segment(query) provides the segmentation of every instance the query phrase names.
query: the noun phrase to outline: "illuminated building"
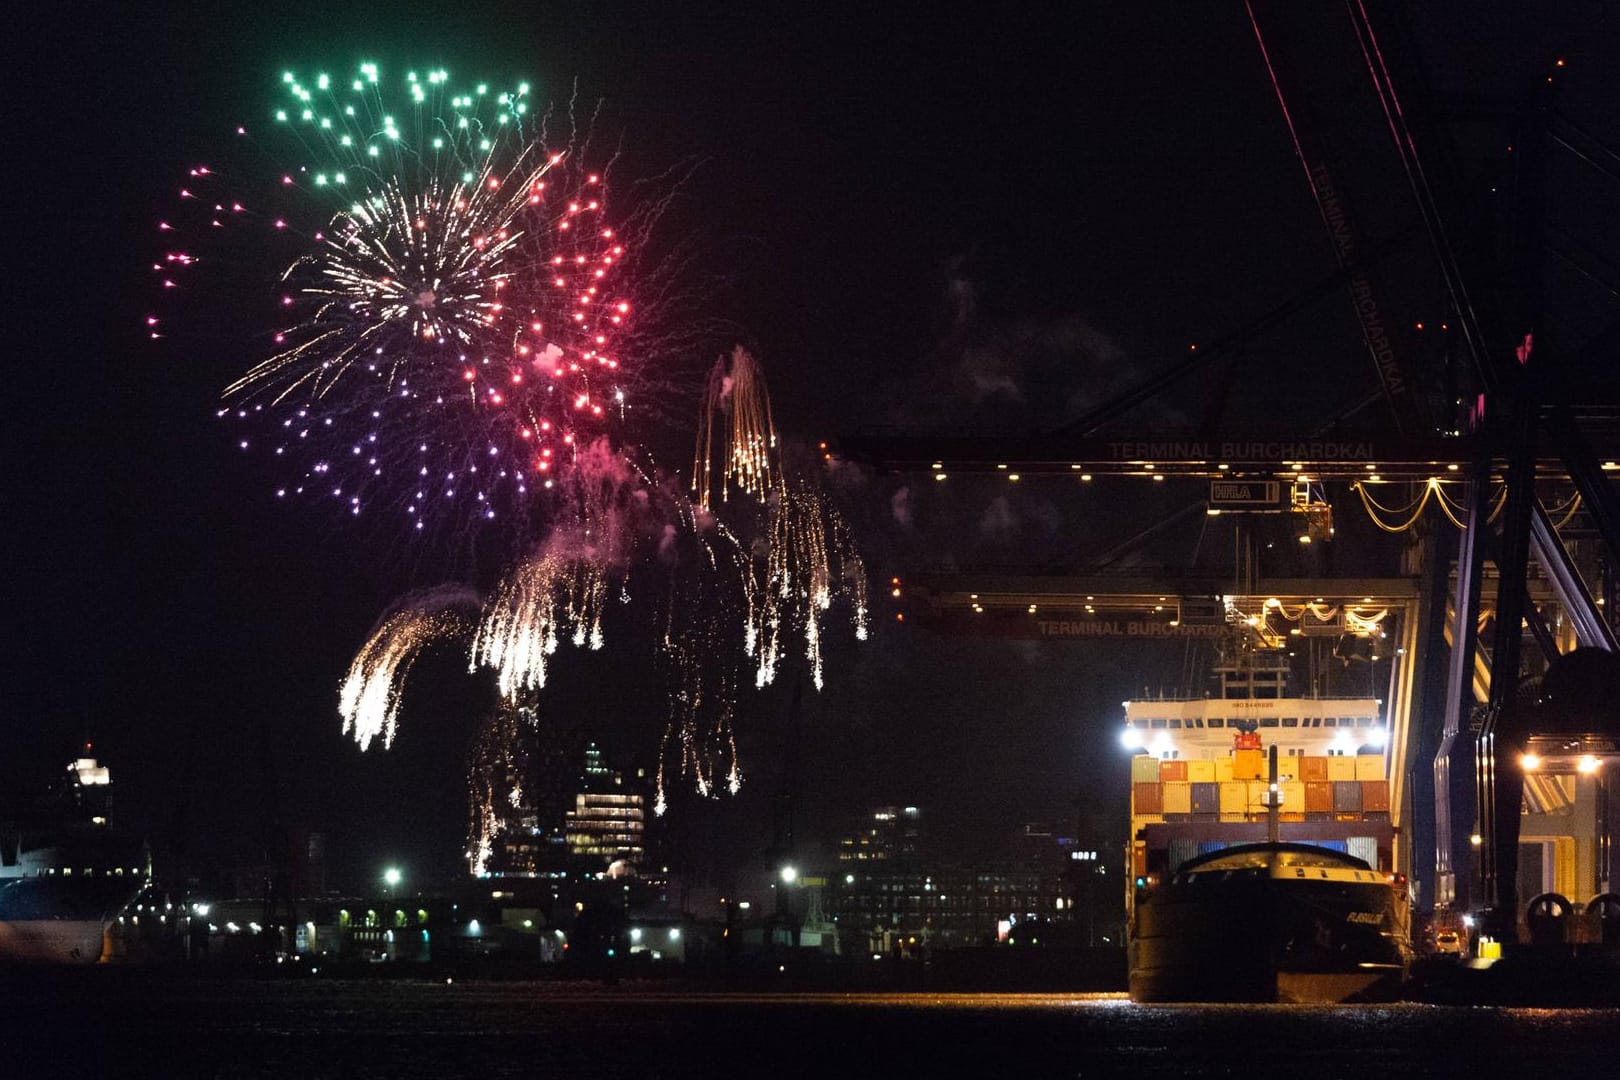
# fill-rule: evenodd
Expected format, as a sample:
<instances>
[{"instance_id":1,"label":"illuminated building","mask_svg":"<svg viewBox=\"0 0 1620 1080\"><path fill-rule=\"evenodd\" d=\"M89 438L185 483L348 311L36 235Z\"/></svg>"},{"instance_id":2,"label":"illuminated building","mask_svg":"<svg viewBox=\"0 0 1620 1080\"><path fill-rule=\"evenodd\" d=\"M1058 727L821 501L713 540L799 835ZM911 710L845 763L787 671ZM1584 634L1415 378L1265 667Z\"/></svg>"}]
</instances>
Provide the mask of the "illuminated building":
<instances>
[{"instance_id":1,"label":"illuminated building","mask_svg":"<svg viewBox=\"0 0 1620 1080\"><path fill-rule=\"evenodd\" d=\"M921 811L915 807L875 809L861 830L841 839L838 869L832 879L832 907L848 952L911 955L919 950L984 945L1005 938L1008 925L1070 923L1077 913L1069 859L1074 842L1040 826L1021 826L996 861L973 866L929 859L922 853Z\"/></svg>"},{"instance_id":2,"label":"illuminated building","mask_svg":"<svg viewBox=\"0 0 1620 1080\"><path fill-rule=\"evenodd\" d=\"M607 767L598 748L592 743L586 750L582 790L575 796L574 805L565 815L564 830L570 853L597 861L611 877L634 874L644 858L645 797L641 792L625 786L622 774Z\"/></svg>"},{"instance_id":3,"label":"illuminated building","mask_svg":"<svg viewBox=\"0 0 1620 1080\"><path fill-rule=\"evenodd\" d=\"M921 813L919 808L887 806L873 810L864 828L841 839L839 858L841 862L881 861L892 864L912 861L916 858L921 835Z\"/></svg>"}]
</instances>

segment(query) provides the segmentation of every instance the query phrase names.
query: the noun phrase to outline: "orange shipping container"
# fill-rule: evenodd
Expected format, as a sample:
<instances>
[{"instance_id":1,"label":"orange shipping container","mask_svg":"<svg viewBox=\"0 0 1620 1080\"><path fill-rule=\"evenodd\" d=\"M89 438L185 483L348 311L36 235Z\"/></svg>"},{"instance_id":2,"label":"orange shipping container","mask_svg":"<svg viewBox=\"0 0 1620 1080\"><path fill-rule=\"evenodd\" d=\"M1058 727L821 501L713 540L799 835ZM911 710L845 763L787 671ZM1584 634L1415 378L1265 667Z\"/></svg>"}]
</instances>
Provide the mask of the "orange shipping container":
<instances>
[{"instance_id":1,"label":"orange shipping container","mask_svg":"<svg viewBox=\"0 0 1620 1080\"><path fill-rule=\"evenodd\" d=\"M1259 780L1265 775L1264 753L1260 750L1246 749L1234 750L1233 763L1233 780Z\"/></svg>"},{"instance_id":2,"label":"orange shipping container","mask_svg":"<svg viewBox=\"0 0 1620 1080\"><path fill-rule=\"evenodd\" d=\"M1162 786L1157 783L1134 783L1133 788L1133 815L1159 815L1163 813Z\"/></svg>"},{"instance_id":3,"label":"orange shipping container","mask_svg":"<svg viewBox=\"0 0 1620 1080\"><path fill-rule=\"evenodd\" d=\"M1160 762L1160 774L1159 778L1161 782L1187 782L1187 762L1180 760L1165 760Z\"/></svg>"},{"instance_id":4,"label":"orange shipping container","mask_svg":"<svg viewBox=\"0 0 1620 1080\"><path fill-rule=\"evenodd\" d=\"M1306 813L1327 812L1332 812L1334 789L1331 781L1306 781L1305 786L1305 809Z\"/></svg>"},{"instance_id":5,"label":"orange shipping container","mask_svg":"<svg viewBox=\"0 0 1620 1080\"><path fill-rule=\"evenodd\" d=\"M1389 794L1388 781L1381 780L1362 780L1362 811L1367 812L1389 812Z\"/></svg>"},{"instance_id":6,"label":"orange shipping container","mask_svg":"<svg viewBox=\"0 0 1620 1080\"><path fill-rule=\"evenodd\" d=\"M1304 781L1328 781L1328 759L1324 756L1306 756L1301 759L1300 779Z\"/></svg>"}]
</instances>

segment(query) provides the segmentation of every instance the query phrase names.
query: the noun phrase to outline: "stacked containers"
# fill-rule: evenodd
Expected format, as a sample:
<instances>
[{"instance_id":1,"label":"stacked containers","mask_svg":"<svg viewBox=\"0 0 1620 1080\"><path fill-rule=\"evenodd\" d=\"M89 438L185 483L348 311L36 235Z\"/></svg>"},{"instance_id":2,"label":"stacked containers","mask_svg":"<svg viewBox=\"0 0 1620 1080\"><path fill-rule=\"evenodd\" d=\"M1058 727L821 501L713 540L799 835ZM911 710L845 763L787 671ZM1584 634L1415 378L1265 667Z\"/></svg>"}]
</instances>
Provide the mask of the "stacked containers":
<instances>
[{"instance_id":1,"label":"stacked containers","mask_svg":"<svg viewBox=\"0 0 1620 1080\"><path fill-rule=\"evenodd\" d=\"M1364 781L1384 780L1384 760L1381 754L1361 754L1356 756L1355 761L1356 779Z\"/></svg>"},{"instance_id":2,"label":"stacked containers","mask_svg":"<svg viewBox=\"0 0 1620 1080\"><path fill-rule=\"evenodd\" d=\"M1264 751L1257 749L1239 749L1233 751L1233 780L1258 780L1266 777Z\"/></svg>"},{"instance_id":3,"label":"stacked containers","mask_svg":"<svg viewBox=\"0 0 1620 1080\"><path fill-rule=\"evenodd\" d=\"M1184 782L1188 780L1188 762L1181 760L1164 760L1160 762L1158 779L1162 782Z\"/></svg>"},{"instance_id":4,"label":"stacked containers","mask_svg":"<svg viewBox=\"0 0 1620 1080\"><path fill-rule=\"evenodd\" d=\"M1333 794L1333 809L1336 817L1359 817L1362 810L1362 782L1354 780L1341 780L1332 782Z\"/></svg>"},{"instance_id":5,"label":"stacked containers","mask_svg":"<svg viewBox=\"0 0 1620 1080\"><path fill-rule=\"evenodd\" d=\"M1137 755L1132 758L1132 783L1155 783L1159 781L1160 763L1156 757L1149 755Z\"/></svg>"},{"instance_id":6,"label":"stacked containers","mask_svg":"<svg viewBox=\"0 0 1620 1080\"><path fill-rule=\"evenodd\" d=\"M1307 782L1328 780L1328 758L1324 756L1305 756L1300 759L1300 780Z\"/></svg>"},{"instance_id":7,"label":"stacked containers","mask_svg":"<svg viewBox=\"0 0 1620 1080\"><path fill-rule=\"evenodd\" d=\"M1190 785L1191 811L1195 819L1205 817L1212 818L1219 813L1219 785L1213 781L1201 781L1193 780ZM1191 761L1190 765L1199 764Z\"/></svg>"},{"instance_id":8,"label":"stacked containers","mask_svg":"<svg viewBox=\"0 0 1620 1080\"><path fill-rule=\"evenodd\" d=\"M1324 781L1306 781L1304 785L1304 810L1307 820L1326 820L1331 818L1335 793L1333 782Z\"/></svg>"},{"instance_id":9,"label":"stacked containers","mask_svg":"<svg viewBox=\"0 0 1620 1080\"><path fill-rule=\"evenodd\" d=\"M1357 780L1355 758L1348 756L1339 755L1327 757L1327 780L1337 782Z\"/></svg>"},{"instance_id":10,"label":"stacked containers","mask_svg":"<svg viewBox=\"0 0 1620 1080\"><path fill-rule=\"evenodd\" d=\"M1381 814L1387 816L1389 812L1389 786L1386 780L1361 780L1361 808L1363 813L1368 815Z\"/></svg>"},{"instance_id":11,"label":"stacked containers","mask_svg":"<svg viewBox=\"0 0 1620 1080\"><path fill-rule=\"evenodd\" d=\"M1303 821L1306 806L1305 795L1305 784L1298 781L1293 781L1282 784L1283 801L1281 808L1281 820L1288 821Z\"/></svg>"},{"instance_id":12,"label":"stacked containers","mask_svg":"<svg viewBox=\"0 0 1620 1080\"><path fill-rule=\"evenodd\" d=\"M1191 814L1191 786L1190 782L1170 780L1162 783L1162 807L1167 819L1184 818Z\"/></svg>"},{"instance_id":13,"label":"stacked containers","mask_svg":"<svg viewBox=\"0 0 1620 1080\"><path fill-rule=\"evenodd\" d=\"M1186 761L1187 771L1187 779L1194 783L1205 783L1217 781L1215 759L1195 759Z\"/></svg>"},{"instance_id":14,"label":"stacked containers","mask_svg":"<svg viewBox=\"0 0 1620 1080\"><path fill-rule=\"evenodd\" d=\"M1268 811L1267 798L1269 790L1269 782L1262 780L1249 780L1247 784L1246 797L1248 814L1265 815Z\"/></svg>"},{"instance_id":15,"label":"stacked containers","mask_svg":"<svg viewBox=\"0 0 1620 1080\"><path fill-rule=\"evenodd\" d=\"M1133 815L1138 818L1163 816L1162 786L1156 782L1151 783L1133 782Z\"/></svg>"},{"instance_id":16,"label":"stacked containers","mask_svg":"<svg viewBox=\"0 0 1620 1080\"><path fill-rule=\"evenodd\" d=\"M1247 781L1228 781L1218 784L1218 798L1219 816L1222 821L1244 821L1247 802Z\"/></svg>"}]
</instances>

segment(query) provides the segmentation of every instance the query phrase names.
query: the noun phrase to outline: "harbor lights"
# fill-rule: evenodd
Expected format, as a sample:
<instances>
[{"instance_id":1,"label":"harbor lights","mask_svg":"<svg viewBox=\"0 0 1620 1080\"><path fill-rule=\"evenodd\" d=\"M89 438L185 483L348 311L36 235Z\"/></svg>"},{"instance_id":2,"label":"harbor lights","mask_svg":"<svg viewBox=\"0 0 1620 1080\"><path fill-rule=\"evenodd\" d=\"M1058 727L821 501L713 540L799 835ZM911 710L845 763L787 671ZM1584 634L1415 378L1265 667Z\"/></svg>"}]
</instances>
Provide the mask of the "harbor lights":
<instances>
[{"instance_id":1,"label":"harbor lights","mask_svg":"<svg viewBox=\"0 0 1620 1080\"><path fill-rule=\"evenodd\" d=\"M1532 752L1526 752L1520 756L1519 761L1522 769L1527 772L1532 772L1538 770L1542 764L1542 760L1540 756Z\"/></svg>"},{"instance_id":2,"label":"harbor lights","mask_svg":"<svg viewBox=\"0 0 1620 1080\"><path fill-rule=\"evenodd\" d=\"M793 865L784 865L780 871L780 878L783 883L787 885L792 885L798 880L798 871Z\"/></svg>"},{"instance_id":3,"label":"harbor lights","mask_svg":"<svg viewBox=\"0 0 1620 1080\"><path fill-rule=\"evenodd\" d=\"M402 871L397 866L390 866L383 871L382 879L391 897L403 879Z\"/></svg>"}]
</instances>

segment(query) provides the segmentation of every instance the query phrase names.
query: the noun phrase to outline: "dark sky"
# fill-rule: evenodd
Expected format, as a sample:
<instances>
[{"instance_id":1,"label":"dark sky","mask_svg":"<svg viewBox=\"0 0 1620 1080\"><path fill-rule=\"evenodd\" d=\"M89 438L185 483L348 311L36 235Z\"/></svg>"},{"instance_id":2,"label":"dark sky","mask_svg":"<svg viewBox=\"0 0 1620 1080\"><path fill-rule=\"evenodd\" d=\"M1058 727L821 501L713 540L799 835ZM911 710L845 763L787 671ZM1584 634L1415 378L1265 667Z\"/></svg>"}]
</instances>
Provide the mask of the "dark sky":
<instances>
[{"instance_id":1,"label":"dark sky","mask_svg":"<svg viewBox=\"0 0 1620 1080\"><path fill-rule=\"evenodd\" d=\"M732 323L765 360L781 427L803 441L864 429L1027 431L1050 427L1329 274L1333 260L1239 3L785 6L761 11L539 1L506 5L42 4L13 24L7 76L7 424L6 687L0 702L0 784L54 769L81 737L92 737L116 770L126 813L157 826L183 812L198 847L249 834L273 798L289 818L328 830L347 867L364 869L388 855L442 860L459 835L469 692L445 672L415 700L396 751L362 756L338 735L334 687L374 619L405 586L379 539L313 513L271 506L269 478L232 452L210 409L234 371L152 349L141 334L155 208L184 165L240 119L266 110L282 68L443 65L462 78L533 79L542 95L603 99L633 171L699 160L678 219L718 279L709 316ZM936 637L886 624L869 647L836 649L828 690L806 706L801 768L806 821L823 831L870 802L917 802L946 830L982 840L1025 820L1061 820L1105 782L1118 700L1176 656ZM1056 490L912 489L905 479L847 475L837 481L879 580L933 566L1074 567L1177 505L1132 492L1087 506ZM1587 125L1613 128L1615 50L1602 5L1460 4L1427 5L1404 20L1427 80L1446 93L1511 95L1559 55L1570 58L1565 99ZM1346 305L1336 295L1246 349L1229 422L1297 433L1375 387ZM1339 4L1291 27L1285 57L1318 98L1370 236L1393 236L1412 216ZM560 676L555 708L583 718L626 760L646 752L645 654L608 652ZM781 694L753 700L745 741L749 796L708 808L695 826L757 841L780 770L784 706ZM1137 413L1136 431L1167 430L1199 419L1206 391L1197 383ZM1422 259L1391 271L1406 317L1444 310ZM1477 178L1500 129L1482 122L1455 128L1459 157Z\"/></svg>"}]
</instances>

